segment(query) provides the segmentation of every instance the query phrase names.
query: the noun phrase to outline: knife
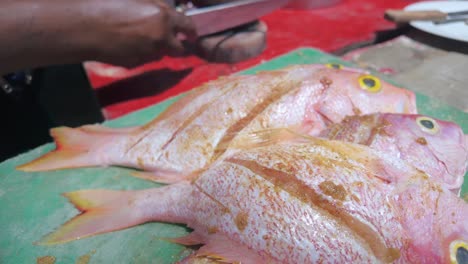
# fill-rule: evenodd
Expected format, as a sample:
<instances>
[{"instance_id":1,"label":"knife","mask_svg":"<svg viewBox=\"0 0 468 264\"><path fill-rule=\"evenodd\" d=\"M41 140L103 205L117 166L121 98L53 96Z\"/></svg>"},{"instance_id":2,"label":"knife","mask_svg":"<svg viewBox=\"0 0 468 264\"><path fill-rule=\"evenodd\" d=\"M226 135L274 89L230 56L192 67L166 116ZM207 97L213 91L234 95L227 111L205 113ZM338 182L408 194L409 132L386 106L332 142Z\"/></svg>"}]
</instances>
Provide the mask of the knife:
<instances>
[{"instance_id":1,"label":"knife","mask_svg":"<svg viewBox=\"0 0 468 264\"><path fill-rule=\"evenodd\" d=\"M255 20L282 7L290 1L288 0L240 0L207 7L187 9L184 14L188 16L193 20L198 36L203 36L226 30Z\"/></svg>"},{"instance_id":2,"label":"knife","mask_svg":"<svg viewBox=\"0 0 468 264\"><path fill-rule=\"evenodd\" d=\"M391 21L399 23L405 23L413 21L432 21L437 24L455 22L460 21L464 21L468 20L468 10L464 11L452 12L443 12L438 10L412 11L390 9L385 12L385 18Z\"/></svg>"}]
</instances>

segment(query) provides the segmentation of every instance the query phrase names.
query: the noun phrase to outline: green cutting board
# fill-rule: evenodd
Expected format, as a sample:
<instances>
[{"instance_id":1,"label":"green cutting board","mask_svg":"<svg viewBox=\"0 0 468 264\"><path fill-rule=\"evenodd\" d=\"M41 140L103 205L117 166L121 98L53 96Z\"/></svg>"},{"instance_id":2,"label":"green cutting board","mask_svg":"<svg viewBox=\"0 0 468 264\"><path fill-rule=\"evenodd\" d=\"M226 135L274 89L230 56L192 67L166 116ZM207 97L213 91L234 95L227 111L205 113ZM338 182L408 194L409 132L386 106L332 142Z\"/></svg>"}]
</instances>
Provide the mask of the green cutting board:
<instances>
[{"instance_id":1,"label":"green cutting board","mask_svg":"<svg viewBox=\"0 0 468 264\"><path fill-rule=\"evenodd\" d=\"M149 223L128 229L55 246L39 246L32 244L77 214L77 210L60 194L74 190L102 188L119 190L152 188L159 185L132 177L129 169L115 167L74 169L50 172L28 173L16 171L14 167L31 160L53 149L54 144L48 144L0 164L0 264L35 263L41 257L54 258L56 263L172 263L191 253L185 247L167 242L164 238L181 236L190 232L184 226L160 223ZM328 63L340 63L351 66L338 58L310 48L302 48L245 71L241 74L252 74L260 70L272 70L295 64ZM468 114L446 105L434 99L418 94L417 99L420 113L442 119L456 121L468 134ZM161 103L105 123L113 127L123 127L143 124L151 120L178 98L173 98ZM467 194L468 185L465 181L462 194Z\"/></svg>"}]
</instances>

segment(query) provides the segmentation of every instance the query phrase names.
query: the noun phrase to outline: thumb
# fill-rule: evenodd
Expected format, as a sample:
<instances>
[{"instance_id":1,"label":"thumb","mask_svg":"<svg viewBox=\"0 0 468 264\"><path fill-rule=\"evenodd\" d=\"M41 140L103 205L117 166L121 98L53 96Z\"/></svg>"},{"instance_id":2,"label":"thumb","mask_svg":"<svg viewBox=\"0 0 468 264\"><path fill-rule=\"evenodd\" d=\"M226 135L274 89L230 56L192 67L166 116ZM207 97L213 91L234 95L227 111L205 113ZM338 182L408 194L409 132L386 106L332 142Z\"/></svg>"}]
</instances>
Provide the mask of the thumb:
<instances>
[{"instance_id":1,"label":"thumb","mask_svg":"<svg viewBox=\"0 0 468 264\"><path fill-rule=\"evenodd\" d=\"M180 40L175 36L170 36L167 43L168 45L168 49L166 54L173 57L181 56L184 54L185 50L184 46L181 40Z\"/></svg>"},{"instance_id":2,"label":"thumb","mask_svg":"<svg viewBox=\"0 0 468 264\"><path fill-rule=\"evenodd\" d=\"M190 17L187 16L182 13L175 10L173 10L172 19L172 24L173 30L175 35L179 35L178 38L182 40L187 39L192 40L196 38L197 34L196 30L195 25Z\"/></svg>"}]
</instances>

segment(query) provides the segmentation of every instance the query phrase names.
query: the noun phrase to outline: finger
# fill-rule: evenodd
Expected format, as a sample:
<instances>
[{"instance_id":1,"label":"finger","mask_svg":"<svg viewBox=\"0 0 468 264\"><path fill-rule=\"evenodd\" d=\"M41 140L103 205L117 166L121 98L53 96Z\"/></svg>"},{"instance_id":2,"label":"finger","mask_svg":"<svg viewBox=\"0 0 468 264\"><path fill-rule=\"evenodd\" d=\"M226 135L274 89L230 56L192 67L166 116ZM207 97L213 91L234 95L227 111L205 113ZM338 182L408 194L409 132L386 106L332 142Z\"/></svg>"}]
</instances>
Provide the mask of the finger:
<instances>
[{"instance_id":1,"label":"finger","mask_svg":"<svg viewBox=\"0 0 468 264\"><path fill-rule=\"evenodd\" d=\"M176 0L176 4L175 2L176 5L186 4L190 1L188 0Z\"/></svg>"},{"instance_id":2,"label":"finger","mask_svg":"<svg viewBox=\"0 0 468 264\"><path fill-rule=\"evenodd\" d=\"M177 56L181 56L184 54L185 50L183 43L178 39L174 36L170 36L168 40L168 50L167 55L175 57Z\"/></svg>"},{"instance_id":3,"label":"finger","mask_svg":"<svg viewBox=\"0 0 468 264\"><path fill-rule=\"evenodd\" d=\"M165 0L166 3L170 6L174 8L176 5L175 0Z\"/></svg>"},{"instance_id":4,"label":"finger","mask_svg":"<svg viewBox=\"0 0 468 264\"><path fill-rule=\"evenodd\" d=\"M187 39L195 39L197 35L196 31L195 26L191 18L185 15L184 14L174 10L173 12L172 10L171 22L175 33L181 33L186 36L184 37Z\"/></svg>"}]
</instances>

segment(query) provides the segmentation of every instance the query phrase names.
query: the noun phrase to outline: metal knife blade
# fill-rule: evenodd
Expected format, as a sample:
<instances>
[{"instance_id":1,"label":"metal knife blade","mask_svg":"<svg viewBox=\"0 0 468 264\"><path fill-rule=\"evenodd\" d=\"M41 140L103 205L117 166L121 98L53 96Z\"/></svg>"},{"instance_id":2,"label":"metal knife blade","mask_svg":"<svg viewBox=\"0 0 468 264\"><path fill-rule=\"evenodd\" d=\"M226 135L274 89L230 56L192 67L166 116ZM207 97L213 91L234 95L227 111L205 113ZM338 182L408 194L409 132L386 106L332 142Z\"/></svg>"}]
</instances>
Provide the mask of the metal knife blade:
<instances>
[{"instance_id":1,"label":"metal knife blade","mask_svg":"<svg viewBox=\"0 0 468 264\"><path fill-rule=\"evenodd\" d=\"M443 24L453 22L464 21L468 20L468 10L464 11L452 12L445 13L447 14L445 19L443 20L438 21L434 21L434 23L439 24Z\"/></svg>"},{"instance_id":2,"label":"metal knife blade","mask_svg":"<svg viewBox=\"0 0 468 264\"><path fill-rule=\"evenodd\" d=\"M262 16L274 11L280 8L289 2L289 0L240 0L212 6L200 8L195 8L185 11L185 15L191 17L195 25L198 36L203 36L218 32L244 24L255 20Z\"/></svg>"}]
</instances>

